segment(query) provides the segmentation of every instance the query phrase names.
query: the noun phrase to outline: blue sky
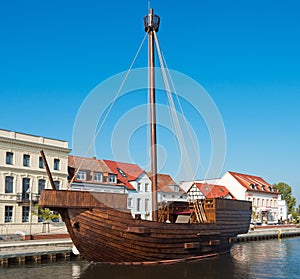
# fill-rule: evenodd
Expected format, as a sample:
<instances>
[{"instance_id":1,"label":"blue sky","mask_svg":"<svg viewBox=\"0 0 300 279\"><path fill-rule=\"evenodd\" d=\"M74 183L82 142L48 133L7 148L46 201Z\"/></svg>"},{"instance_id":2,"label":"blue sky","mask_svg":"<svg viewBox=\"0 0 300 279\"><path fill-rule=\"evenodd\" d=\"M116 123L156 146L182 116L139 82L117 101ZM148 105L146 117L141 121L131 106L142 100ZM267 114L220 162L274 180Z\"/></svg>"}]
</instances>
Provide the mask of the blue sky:
<instances>
[{"instance_id":1,"label":"blue sky","mask_svg":"<svg viewBox=\"0 0 300 279\"><path fill-rule=\"evenodd\" d=\"M223 171L229 170L261 176L271 183L283 181L291 185L298 202L300 202L299 168L300 164L300 132L299 128L300 110L300 20L299 16L300 4L298 0L210 1L190 1L152 0L151 5L161 17L161 27L158 34L169 68L179 71L193 78L203 86L214 101L222 116L227 138L226 159ZM13 0L0 2L0 98L1 102L0 119L0 128L66 140L71 144L74 121L81 104L94 87L106 79L120 72L127 70L144 35L142 20L148 9L148 1L137 0L133 1L19 1ZM136 67L147 66L147 58L142 56L137 59Z\"/></svg>"}]
</instances>

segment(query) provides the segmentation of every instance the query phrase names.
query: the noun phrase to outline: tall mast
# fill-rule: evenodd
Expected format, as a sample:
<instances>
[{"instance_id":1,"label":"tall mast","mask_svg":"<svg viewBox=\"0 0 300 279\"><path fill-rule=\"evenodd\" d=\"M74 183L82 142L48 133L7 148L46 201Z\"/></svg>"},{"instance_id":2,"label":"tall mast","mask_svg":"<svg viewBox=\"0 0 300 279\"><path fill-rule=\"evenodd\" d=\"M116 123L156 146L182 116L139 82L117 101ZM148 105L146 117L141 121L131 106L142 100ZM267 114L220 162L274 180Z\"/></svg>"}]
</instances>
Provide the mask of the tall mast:
<instances>
[{"instance_id":1,"label":"tall mast","mask_svg":"<svg viewBox=\"0 0 300 279\"><path fill-rule=\"evenodd\" d=\"M145 30L148 34L148 64L149 94L150 116L150 125L151 147L151 171L152 193L152 221L158 221L157 202L157 164L156 127L156 118L155 95L155 76L154 69L155 65L154 52L154 32L158 32L160 19L157 15L154 15L153 11L150 7L148 15L144 17L144 22Z\"/></svg>"}]
</instances>

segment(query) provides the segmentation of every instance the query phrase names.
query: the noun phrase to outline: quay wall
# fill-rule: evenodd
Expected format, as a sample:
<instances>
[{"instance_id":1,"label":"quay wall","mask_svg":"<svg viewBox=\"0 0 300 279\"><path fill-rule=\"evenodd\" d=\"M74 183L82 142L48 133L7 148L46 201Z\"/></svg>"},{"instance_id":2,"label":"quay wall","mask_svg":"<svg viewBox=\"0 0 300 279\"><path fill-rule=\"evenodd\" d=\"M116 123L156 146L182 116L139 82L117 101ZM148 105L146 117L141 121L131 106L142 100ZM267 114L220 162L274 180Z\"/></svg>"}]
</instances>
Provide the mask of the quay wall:
<instances>
[{"instance_id":1,"label":"quay wall","mask_svg":"<svg viewBox=\"0 0 300 279\"><path fill-rule=\"evenodd\" d=\"M45 259L50 260L56 260L56 258L64 258L66 259L75 256L72 252L73 243L70 238L65 239L37 240L20 241L10 242L0 242L0 266L3 265L13 263L23 263L31 261L39 262Z\"/></svg>"},{"instance_id":2,"label":"quay wall","mask_svg":"<svg viewBox=\"0 0 300 279\"><path fill-rule=\"evenodd\" d=\"M242 234L237 236L237 242L241 242L254 241L272 239L279 239L289 237L295 237L300 236L300 228L296 226L292 225L288 226L276 226L256 227L252 228L247 234Z\"/></svg>"}]
</instances>

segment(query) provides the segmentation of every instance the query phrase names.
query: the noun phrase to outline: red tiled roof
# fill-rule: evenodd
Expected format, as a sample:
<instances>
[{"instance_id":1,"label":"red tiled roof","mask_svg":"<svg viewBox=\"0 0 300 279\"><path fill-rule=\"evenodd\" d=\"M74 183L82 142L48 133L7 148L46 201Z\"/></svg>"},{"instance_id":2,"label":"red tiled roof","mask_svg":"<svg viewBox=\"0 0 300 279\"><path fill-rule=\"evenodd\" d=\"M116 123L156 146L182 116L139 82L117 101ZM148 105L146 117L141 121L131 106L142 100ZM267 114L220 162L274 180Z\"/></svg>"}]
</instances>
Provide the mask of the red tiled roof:
<instances>
[{"instance_id":1,"label":"red tiled roof","mask_svg":"<svg viewBox=\"0 0 300 279\"><path fill-rule=\"evenodd\" d=\"M76 156L68 156L68 171L69 175L68 179L73 182L84 182L86 183L98 185L99 184L104 184L102 182L94 181L93 176L94 173L101 173L107 176L109 174L114 174L102 160L98 160L95 158L88 158ZM77 179L77 175L74 175L79 171L84 171L86 174L86 180ZM112 186L123 186L125 185L116 184L112 184L107 182L103 182L108 184Z\"/></svg>"},{"instance_id":2,"label":"red tiled roof","mask_svg":"<svg viewBox=\"0 0 300 279\"><path fill-rule=\"evenodd\" d=\"M232 175L240 184L248 190L254 191L269 192L275 193L278 194L278 192L272 185L268 183L262 178L257 176L244 174L233 172L229 171L228 173Z\"/></svg>"},{"instance_id":3,"label":"red tiled roof","mask_svg":"<svg viewBox=\"0 0 300 279\"><path fill-rule=\"evenodd\" d=\"M68 166L77 170L78 168L81 170L87 170L95 172L112 173L113 173L102 160L98 160L95 158L87 158L75 156L68 156Z\"/></svg>"},{"instance_id":4,"label":"red tiled roof","mask_svg":"<svg viewBox=\"0 0 300 279\"><path fill-rule=\"evenodd\" d=\"M196 186L203 194L206 198L222 198L230 195L234 200L235 198L229 191L225 186L216 185L204 183L194 183Z\"/></svg>"},{"instance_id":5,"label":"red tiled roof","mask_svg":"<svg viewBox=\"0 0 300 279\"><path fill-rule=\"evenodd\" d=\"M103 161L117 176L118 180L125 184L126 185L128 189L134 190L135 189L130 183L130 181L134 181L144 173L144 171L136 164L127 163L108 160L103 160Z\"/></svg>"},{"instance_id":6,"label":"red tiled roof","mask_svg":"<svg viewBox=\"0 0 300 279\"><path fill-rule=\"evenodd\" d=\"M157 183L158 191L167 192L174 192L173 189L170 188L170 186L178 186L178 184L174 181L170 175L166 174L157 174Z\"/></svg>"}]
</instances>

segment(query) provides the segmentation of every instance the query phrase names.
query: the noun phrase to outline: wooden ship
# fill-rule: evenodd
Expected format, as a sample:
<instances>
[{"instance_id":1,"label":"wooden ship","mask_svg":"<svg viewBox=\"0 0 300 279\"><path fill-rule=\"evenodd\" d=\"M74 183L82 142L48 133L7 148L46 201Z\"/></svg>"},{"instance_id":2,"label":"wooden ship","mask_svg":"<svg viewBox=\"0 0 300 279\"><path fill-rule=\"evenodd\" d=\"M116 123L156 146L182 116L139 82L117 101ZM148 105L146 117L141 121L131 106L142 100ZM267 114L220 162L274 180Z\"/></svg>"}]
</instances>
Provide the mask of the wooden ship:
<instances>
[{"instance_id":1,"label":"wooden ship","mask_svg":"<svg viewBox=\"0 0 300 279\"><path fill-rule=\"evenodd\" d=\"M86 260L96 263L125 264L146 264L173 263L182 261L195 260L218 255L229 252L235 241L238 234L246 233L249 228L252 210L250 202L231 199L212 198L190 202L170 202L163 204L157 204L157 168L155 97L154 62L154 37L159 27L159 17L150 9L148 15L144 17L145 30L148 34L149 64L150 131L151 137L151 170L152 192L152 221L132 217L131 211L127 209L127 194L120 194L67 190L56 190L49 169L45 155L41 152L50 181L53 190L43 190L38 205L42 207L46 207L59 212L67 227L70 236L77 249Z\"/></svg>"}]
</instances>

